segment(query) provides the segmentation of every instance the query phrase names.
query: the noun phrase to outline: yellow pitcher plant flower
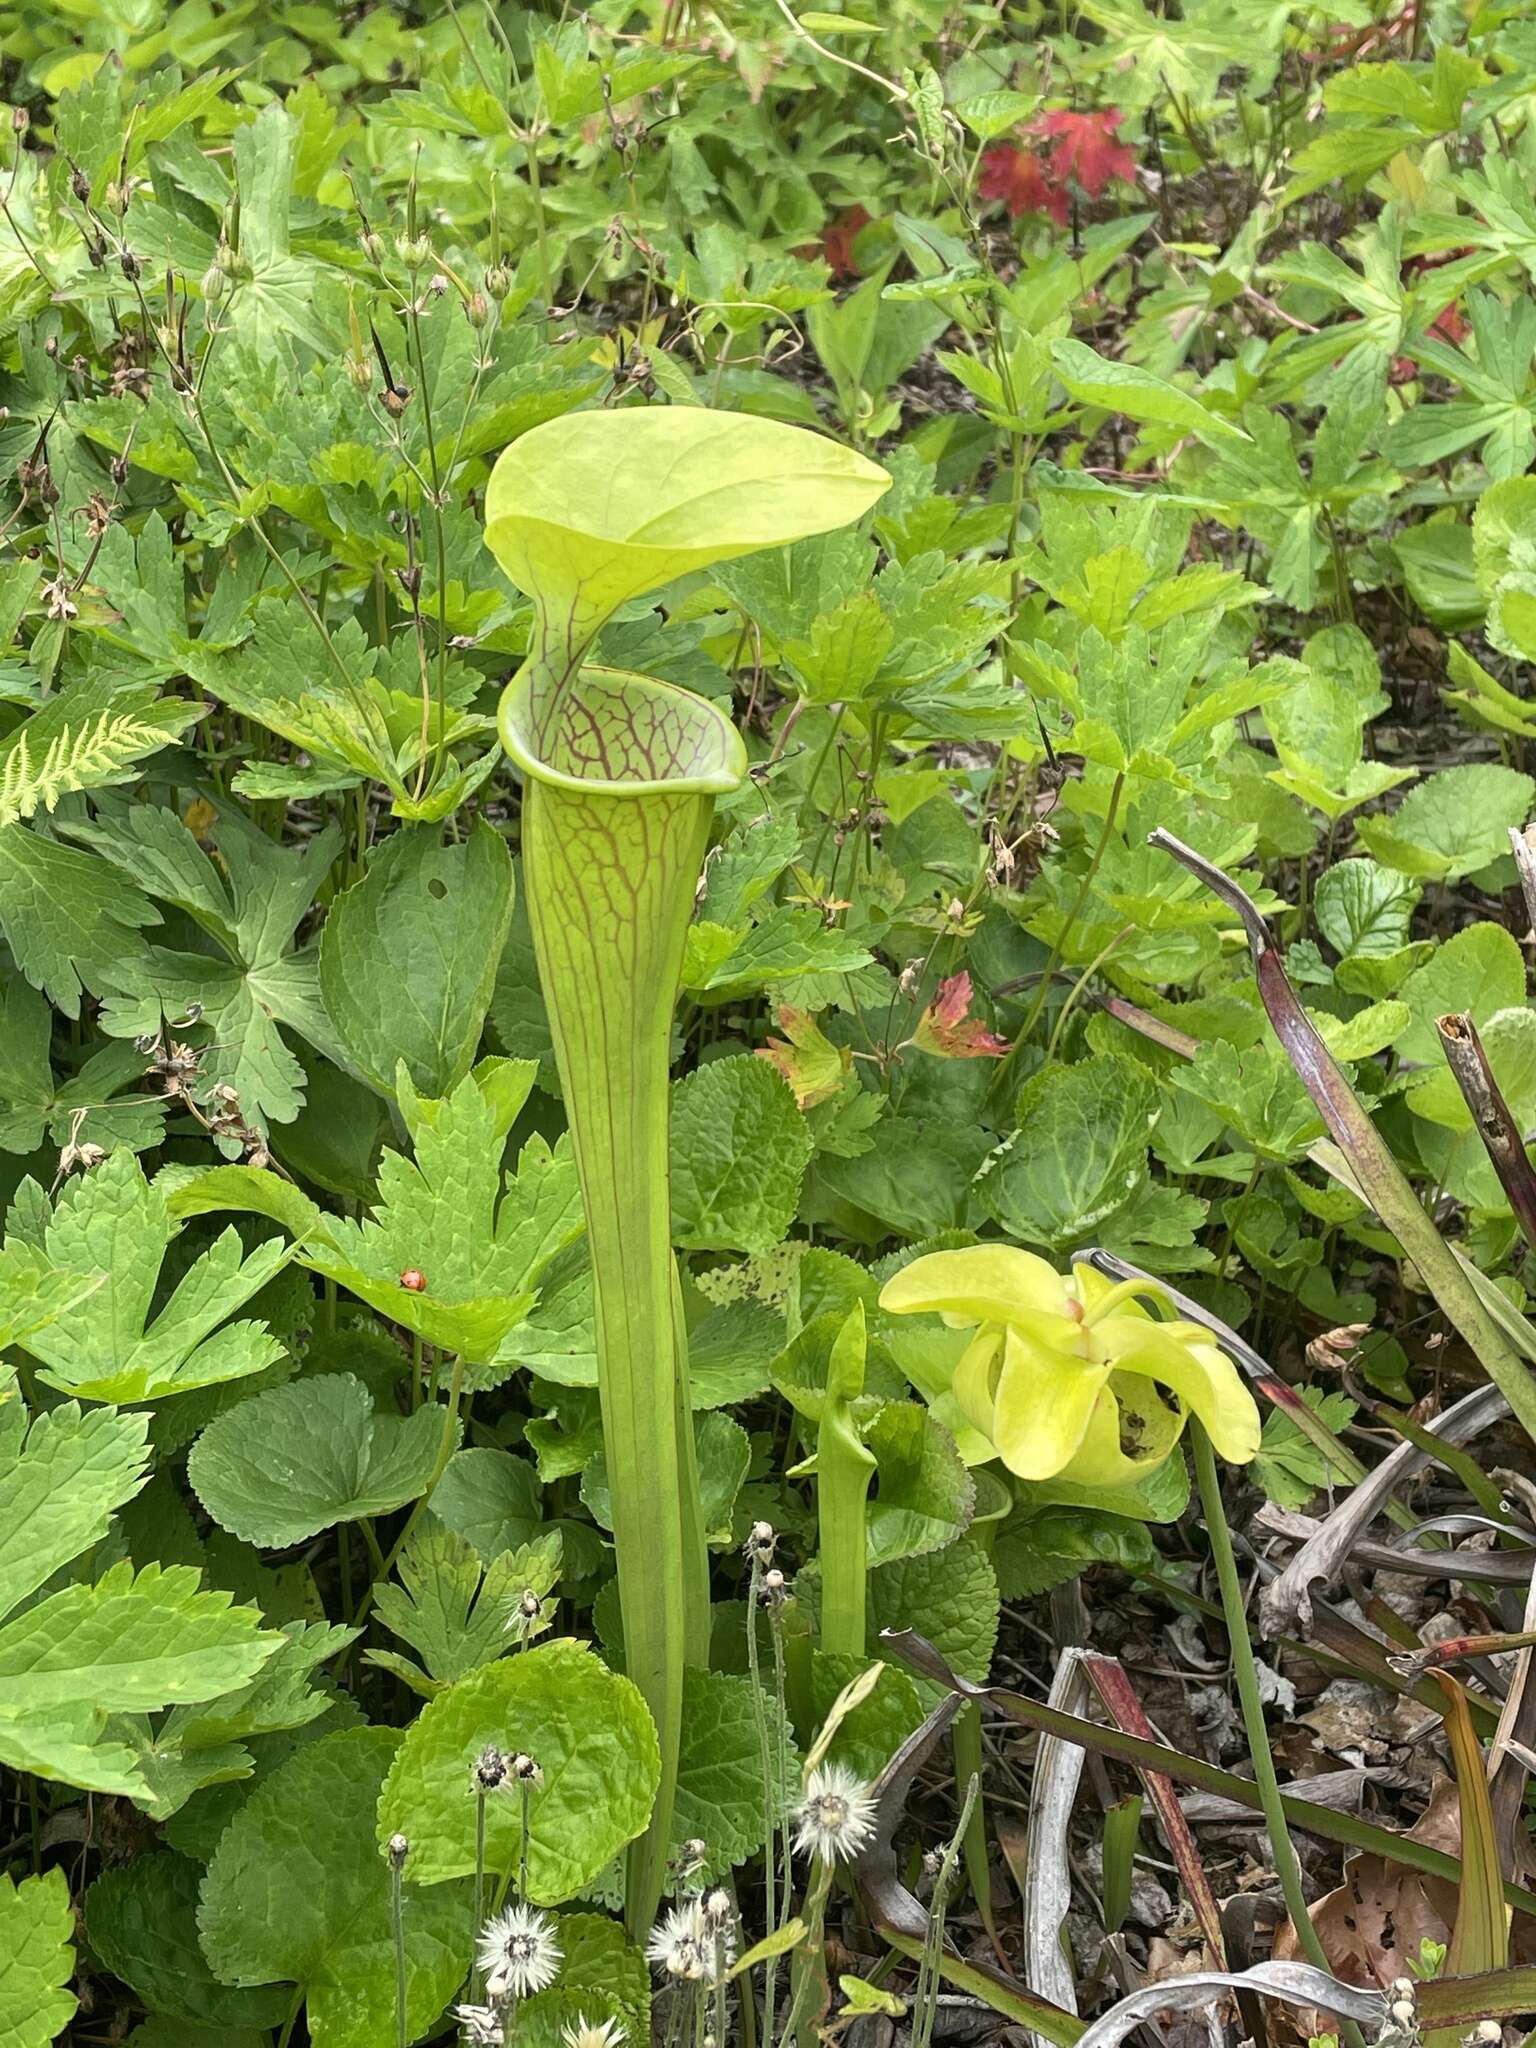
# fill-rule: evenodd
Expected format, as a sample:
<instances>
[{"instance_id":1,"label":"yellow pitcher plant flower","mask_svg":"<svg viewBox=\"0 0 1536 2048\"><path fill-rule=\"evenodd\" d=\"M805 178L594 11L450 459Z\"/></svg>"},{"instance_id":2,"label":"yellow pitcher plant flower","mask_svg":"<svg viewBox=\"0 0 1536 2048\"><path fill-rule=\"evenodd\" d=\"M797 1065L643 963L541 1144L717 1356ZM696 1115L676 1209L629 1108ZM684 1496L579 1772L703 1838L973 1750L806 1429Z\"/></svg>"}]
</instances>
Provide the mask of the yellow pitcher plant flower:
<instances>
[{"instance_id":1,"label":"yellow pitcher plant flower","mask_svg":"<svg viewBox=\"0 0 1536 2048\"><path fill-rule=\"evenodd\" d=\"M989 1244L921 1256L892 1277L881 1292L880 1307L890 1313L938 1312L950 1327L977 1329L954 1369L953 1394L966 1419L987 1438L1008 1470L1029 1481L1062 1480L1087 1488L1125 1488L1145 1479L1171 1456L1191 1412L1200 1419L1219 1455L1237 1464L1252 1460L1260 1445L1260 1421L1255 1402L1233 1364L1204 1328L1190 1321L1160 1321L1137 1296L1161 1297L1155 1281L1143 1278L1116 1283L1080 1263L1064 1278L1044 1259L1011 1245Z\"/></svg>"}]
</instances>

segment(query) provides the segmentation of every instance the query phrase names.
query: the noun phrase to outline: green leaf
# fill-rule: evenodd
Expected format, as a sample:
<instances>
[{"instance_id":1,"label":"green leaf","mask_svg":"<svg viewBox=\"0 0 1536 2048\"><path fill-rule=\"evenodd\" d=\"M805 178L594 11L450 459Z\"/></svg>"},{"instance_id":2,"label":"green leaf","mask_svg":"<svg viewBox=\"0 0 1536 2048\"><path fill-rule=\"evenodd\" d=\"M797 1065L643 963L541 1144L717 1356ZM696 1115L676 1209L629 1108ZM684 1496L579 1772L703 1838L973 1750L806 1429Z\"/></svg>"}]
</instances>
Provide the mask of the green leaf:
<instances>
[{"instance_id":1,"label":"green leaf","mask_svg":"<svg viewBox=\"0 0 1536 2048\"><path fill-rule=\"evenodd\" d=\"M843 1763L865 1781L873 1781L924 1715L912 1677L896 1665L886 1662L871 1692L840 1721L827 1754L830 1761ZM812 1722L820 1728L841 1691L866 1669L865 1658L815 1649L811 1657Z\"/></svg>"},{"instance_id":2,"label":"green leaf","mask_svg":"<svg viewBox=\"0 0 1536 2048\"><path fill-rule=\"evenodd\" d=\"M404 1418L375 1414L373 1397L359 1379L344 1373L307 1378L260 1393L215 1419L193 1444L187 1476L201 1501L219 1526L249 1542L272 1548L298 1543L338 1523L377 1517L416 1499L427 1487L441 1443L445 1419L435 1404Z\"/></svg>"},{"instance_id":3,"label":"green leaf","mask_svg":"<svg viewBox=\"0 0 1536 2048\"><path fill-rule=\"evenodd\" d=\"M1283 1411L1276 1410L1265 1420L1259 1452L1249 1469L1251 1478L1276 1505L1293 1510L1302 1510L1316 1493L1329 1483L1329 1466L1321 1451ZM1298 1390L1308 1405L1336 1435L1346 1428L1357 1412L1356 1405L1346 1394L1305 1387Z\"/></svg>"},{"instance_id":4,"label":"green leaf","mask_svg":"<svg viewBox=\"0 0 1536 2048\"><path fill-rule=\"evenodd\" d=\"M85 1923L91 1949L106 1969L123 1980L150 2011L204 2024L219 2031L228 2026L271 2027L280 2024L287 2012L288 1994L280 1988L241 1991L219 1983L211 1971L199 1942L196 1915L201 1870L188 1858L169 1853L149 1853L103 1872L85 1896Z\"/></svg>"},{"instance_id":5,"label":"green leaf","mask_svg":"<svg viewBox=\"0 0 1536 2048\"><path fill-rule=\"evenodd\" d=\"M1509 855L1508 829L1522 825L1530 814L1536 785L1532 778L1505 767L1484 763L1444 769L1429 776L1407 794L1391 817L1364 819L1356 827L1361 841L1385 865L1414 878L1457 881Z\"/></svg>"},{"instance_id":6,"label":"green leaf","mask_svg":"<svg viewBox=\"0 0 1536 2048\"><path fill-rule=\"evenodd\" d=\"M430 1885L471 1873L475 1866L476 1800L470 1795L470 1766L486 1744L514 1741L543 1769L543 1783L531 1793L527 1850L528 1895L540 1904L556 1904L591 1884L616 1853L646 1825L661 1769L654 1727L637 1687L608 1670L586 1646L561 1638L475 1671L430 1702L407 1732L378 1802L378 1840L403 1831L412 1843L410 1868L414 1882ZM504 1875L518 1869L521 1850L520 1799L512 1796L486 1803L486 1868Z\"/></svg>"},{"instance_id":7,"label":"green leaf","mask_svg":"<svg viewBox=\"0 0 1536 2048\"><path fill-rule=\"evenodd\" d=\"M135 1155L121 1148L91 1171L66 1182L48 1212L44 1203L43 1250L56 1273L104 1273L103 1284L62 1315L18 1340L42 1363L45 1382L81 1398L118 1403L144 1402L254 1374L283 1356L284 1348L261 1321L226 1322L287 1263L291 1251L281 1238L268 1239L247 1257L232 1225L191 1263L151 1323L145 1326L175 1229L162 1190L149 1184Z\"/></svg>"},{"instance_id":8,"label":"green leaf","mask_svg":"<svg viewBox=\"0 0 1536 2048\"><path fill-rule=\"evenodd\" d=\"M1070 1579L1098 1562L1127 1569L1150 1569L1157 1561L1157 1552L1143 1525L1114 1515L1083 1508L1058 1506L1012 1516L995 1538L993 1560L1003 1598L1014 1601L1034 1597Z\"/></svg>"},{"instance_id":9,"label":"green leaf","mask_svg":"<svg viewBox=\"0 0 1536 2048\"><path fill-rule=\"evenodd\" d=\"M432 1498L432 1515L472 1546L483 1565L489 1568L504 1551L517 1549L539 1537L542 1514L541 1493L533 1465L506 1452L485 1446L457 1451L450 1460Z\"/></svg>"},{"instance_id":10,"label":"green leaf","mask_svg":"<svg viewBox=\"0 0 1536 2048\"><path fill-rule=\"evenodd\" d=\"M414 1161L392 1150L382 1155L371 1217L327 1219L327 1235L312 1246L305 1261L405 1327L477 1364L488 1361L533 1305L535 1284L550 1260L582 1234L584 1226L575 1164L568 1136L553 1149L537 1134L524 1145L515 1179L502 1179L505 1138L534 1081L534 1061L485 1060L443 1099L420 1098L400 1069L401 1106L414 1146ZM409 1271L423 1278L425 1286L406 1288L400 1277Z\"/></svg>"},{"instance_id":11,"label":"green leaf","mask_svg":"<svg viewBox=\"0 0 1536 2048\"><path fill-rule=\"evenodd\" d=\"M968 1526L975 1503L975 1485L948 1430L921 1405L913 1402L884 1402L861 1431L864 1443L877 1459L876 1492L867 1505L867 1552L870 1568L942 1547L956 1539Z\"/></svg>"},{"instance_id":12,"label":"green leaf","mask_svg":"<svg viewBox=\"0 0 1536 2048\"><path fill-rule=\"evenodd\" d=\"M766 1727L774 1755L784 1757L783 1802L777 1820L798 1788L799 1759L787 1717L760 1686L754 1706L752 1678L689 1668L685 1675L677 1793L672 1824L674 1850L692 1837L707 1843L706 1879L727 1882L732 1870L757 1853L765 1841L763 1765L759 1725Z\"/></svg>"},{"instance_id":13,"label":"green leaf","mask_svg":"<svg viewBox=\"0 0 1536 2048\"><path fill-rule=\"evenodd\" d=\"M595 2027L614 2020L630 2042L645 2042L650 2032L650 1971L643 1954L626 1940L622 1928L612 1920L593 1914L576 1913L557 1916L557 1938L563 1955L558 1979L548 1990L518 2003L516 2025L519 2048L562 2048L564 2031L589 2022Z\"/></svg>"},{"instance_id":14,"label":"green leaf","mask_svg":"<svg viewBox=\"0 0 1536 2048\"><path fill-rule=\"evenodd\" d=\"M870 1653L879 1655L878 1639L881 1629L915 1628L928 1637L957 1672L977 1683L986 1682L996 1641L999 1608L996 1576L978 1538L972 1534L945 1548L884 1566L870 1574Z\"/></svg>"},{"instance_id":15,"label":"green leaf","mask_svg":"<svg viewBox=\"0 0 1536 2048\"><path fill-rule=\"evenodd\" d=\"M1326 1128L1289 1061L1275 1047L1262 1043L1239 1052L1228 1041L1218 1040L1203 1045L1189 1066L1173 1070L1168 1077L1175 1087L1209 1106L1239 1138L1266 1159L1282 1161L1299 1159Z\"/></svg>"},{"instance_id":16,"label":"green leaf","mask_svg":"<svg viewBox=\"0 0 1536 2048\"><path fill-rule=\"evenodd\" d=\"M0 929L22 974L70 1018L79 1017L81 984L94 991L111 986L123 965L141 952L140 928L160 922L158 913L139 890L96 856L43 839L20 824L0 828Z\"/></svg>"},{"instance_id":17,"label":"green leaf","mask_svg":"<svg viewBox=\"0 0 1536 2048\"><path fill-rule=\"evenodd\" d=\"M15 1392L0 1386L0 1619L71 1561L105 1535L112 1513L138 1494L148 1474L147 1415L120 1416L105 1408L84 1412L71 1401L35 1417L30 1425Z\"/></svg>"},{"instance_id":18,"label":"green leaf","mask_svg":"<svg viewBox=\"0 0 1536 2048\"><path fill-rule=\"evenodd\" d=\"M514 584L563 608L577 601L599 615L698 568L844 526L866 512L890 484L885 470L828 439L751 415L662 406L639 410L583 412L544 424L517 440L496 462L486 494L486 544Z\"/></svg>"},{"instance_id":19,"label":"green leaf","mask_svg":"<svg viewBox=\"0 0 1536 2048\"><path fill-rule=\"evenodd\" d=\"M373 851L365 876L331 905L320 946L319 987L328 1015L357 1069L381 1094L394 1094L397 1063L403 1060L415 1088L425 1096L445 1097L465 1078L475 1057L511 920L513 881L507 843L482 819L476 820L465 842L441 846L436 830L423 826L402 828Z\"/></svg>"},{"instance_id":20,"label":"green leaf","mask_svg":"<svg viewBox=\"0 0 1536 2048\"><path fill-rule=\"evenodd\" d=\"M0 1875L0 2048L44 2048L58 2036L77 2011L77 1999L67 1987L75 1967L74 1920L68 1885L62 1871L56 1868L16 1883L7 1875Z\"/></svg>"},{"instance_id":21,"label":"green leaf","mask_svg":"<svg viewBox=\"0 0 1536 2048\"><path fill-rule=\"evenodd\" d=\"M388 1865L374 1844L374 1817L382 1785L403 1739L393 1729L361 1728L338 1732L306 1746L255 1789L225 1829L202 1885L198 1921L204 1952L218 1979L243 1988L282 1981L300 1987L315 2048L384 2048L395 2039L395 1968ZM419 1894L407 1883L404 1898L407 2035L415 2041L429 2032L466 1973L473 1933L467 1885Z\"/></svg>"},{"instance_id":22,"label":"green leaf","mask_svg":"<svg viewBox=\"0 0 1536 2048\"><path fill-rule=\"evenodd\" d=\"M1169 427L1215 446L1247 444L1248 437L1238 428L1208 409L1199 398L1149 371L1128 363L1108 360L1077 340L1066 338L1053 340L1049 349L1056 374L1069 393L1083 403L1101 407L1144 423Z\"/></svg>"},{"instance_id":23,"label":"green leaf","mask_svg":"<svg viewBox=\"0 0 1536 2048\"><path fill-rule=\"evenodd\" d=\"M728 1249L762 1253L783 1240L793 1219L814 1140L787 1084L768 1063L744 1054L708 1063L675 1085L672 1106L673 1242L688 1249Z\"/></svg>"},{"instance_id":24,"label":"green leaf","mask_svg":"<svg viewBox=\"0 0 1536 2048\"><path fill-rule=\"evenodd\" d=\"M1055 1250L1084 1240L1098 1224L1126 1200L1145 1176L1148 1138L1156 1117L1156 1090L1145 1069L1120 1055L1106 1054L1069 1067L1050 1067L1025 1084L1019 1095L1017 1127L1003 1147L989 1158L978 1187L990 1212L1011 1235Z\"/></svg>"},{"instance_id":25,"label":"green leaf","mask_svg":"<svg viewBox=\"0 0 1536 2048\"><path fill-rule=\"evenodd\" d=\"M473 1546L433 1515L424 1519L398 1562L399 1585L389 1582L376 1587L375 1612L386 1628L416 1649L426 1668L427 1680L402 1668L406 1661L370 1651L371 1660L386 1663L426 1696L532 1640L550 1625L543 1615L514 1629L520 1600L530 1591L542 1602L551 1594L560 1575L561 1543L557 1531L499 1555L484 1572Z\"/></svg>"},{"instance_id":26,"label":"green leaf","mask_svg":"<svg viewBox=\"0 0 1536 2048\"><path fill-rule=\"evenodd\" d=\"M1466 1012L1479 1027L1497 1012L1525 1003L1526 971L1520 945L1504 927L1485 922L1466 927L1440 944L1430 958L1404 981L1401 994L1411 1013L1411 1021L1396 1041L1400 1057L1435 1069L1443 1065L1443 1053L1435 1020L1450 1012Z\"/></svg>"},{"instance_id":27,"label":"green leaf","mask_svg":"<svg viewBox=\"0 0 1536 2048\"><path fill-rule=\"evenodd\" d=\"M1337 863L1318 877L1314 900L1317 925L1322 936L1344 959L1388 958L1408 943L1412 914L1421 893L1410 880L1371 860L1354 858Z\"/></svg>"},{"instance_id":28,"label":"green leaf","mask_svg":"<svg viewBox=\"0 0 1536 2048\"><path fill-rule=\"evenodd\" d=\"M202 1702L250 1681L280 1646L281 1638L264 1630L258 1610L234 1605L227 1593L200 1590L200 1574L195 1568L147 1566L138 1575L127 1561L112 1567L95 1584L66 1587L0 1627L0 1694L8 1713L37 1717L85 1702L98 1709L147 1712L176 1702Z\"/></svg>"}]
</instances>

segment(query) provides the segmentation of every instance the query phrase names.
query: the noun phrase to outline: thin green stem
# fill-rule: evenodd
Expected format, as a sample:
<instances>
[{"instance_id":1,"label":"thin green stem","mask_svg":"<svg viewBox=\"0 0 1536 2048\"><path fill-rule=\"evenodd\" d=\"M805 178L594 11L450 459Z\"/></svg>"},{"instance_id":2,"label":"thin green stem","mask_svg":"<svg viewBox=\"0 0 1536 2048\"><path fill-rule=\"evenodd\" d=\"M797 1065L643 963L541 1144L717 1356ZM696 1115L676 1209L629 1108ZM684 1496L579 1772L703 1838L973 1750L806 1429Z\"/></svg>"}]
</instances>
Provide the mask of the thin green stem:
<instances>
[{"instance_id":1,"label":"thin green stem","mask_svg":"<svg viewBox=\"0 0 1536 2048\"><path fill-rule=\"evenodd\" d=\"M1271 1857L1300 1948L1310 1964L1333 1975L1333 1968L1311 1919L1301 1879L1300 1866L1289 1831L1270 1745L1252 1644L1247 1625L1245 1595L1224 1510L1214 1450L1199 1420L1192 1417L1189 1423L1198 1488L1219 1589L1244 1727L1270 1844ZM1343 2032L1353 2048L1363 2048L1359 2028L1347 2022Z\"/></svg>"}]
</instances>

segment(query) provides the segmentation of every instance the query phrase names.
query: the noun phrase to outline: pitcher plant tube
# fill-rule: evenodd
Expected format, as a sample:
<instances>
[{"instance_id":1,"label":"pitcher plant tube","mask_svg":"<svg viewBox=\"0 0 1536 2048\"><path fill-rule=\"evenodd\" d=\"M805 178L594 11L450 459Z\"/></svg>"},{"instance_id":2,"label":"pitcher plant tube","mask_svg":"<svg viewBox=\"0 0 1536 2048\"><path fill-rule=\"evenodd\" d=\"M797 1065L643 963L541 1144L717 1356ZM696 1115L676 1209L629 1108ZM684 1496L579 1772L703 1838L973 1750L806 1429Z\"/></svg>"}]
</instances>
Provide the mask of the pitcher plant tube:
<instances>
[{"instance_id":1,"label":"pitcher plant tube","mask_svg":"<svg viewBox=\"0 0 1536 2048\"><path fill-rule=\"evenodd\" d=\"M717 796L739 786L748 765L742 740L720 708L671 683L588 663L598 633L621 605L712 564L828 531L860 518L890 484L880 467L812 432L704 408L662 408L574 414L532 430L499 457L486 492L486 542L509 577L534 600L530 656L501 699L500 739L524 779L523 860L530 923L580 1177L594 1277L600 1400L627 1668L658 1725L663 1776L648 1831L630 1850L625 1909L633 1932L650 1924L665 1881L675 1789L684 1665L708 1661L707 1555L694 1456L684 1333L671 1245L668 1134L669 1042L685 941Z\"/></svg>"}]
</instances>

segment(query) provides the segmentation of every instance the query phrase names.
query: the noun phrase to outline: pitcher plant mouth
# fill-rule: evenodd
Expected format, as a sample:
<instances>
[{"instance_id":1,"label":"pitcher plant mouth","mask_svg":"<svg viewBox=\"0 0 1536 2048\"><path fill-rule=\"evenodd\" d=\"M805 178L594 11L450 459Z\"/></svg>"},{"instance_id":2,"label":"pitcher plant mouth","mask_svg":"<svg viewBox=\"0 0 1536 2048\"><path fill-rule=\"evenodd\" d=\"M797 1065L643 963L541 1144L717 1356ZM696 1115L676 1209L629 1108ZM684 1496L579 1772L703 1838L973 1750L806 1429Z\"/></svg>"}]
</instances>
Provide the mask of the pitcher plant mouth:
<instances>
[{"instance_id":1,"label":"pitcher plant mouth","mask_svg":"<svg viewBox=\"0 0 1536 2048\"><path fill-rule=\"evenodd\" d=\"M499 735L505 752L526 776L544 786L589 796L631 797L726 794L740 786L749 766L744 742L720 708L680 686L633 672L584 664L553 704L540 688L542 673L531 662L505 687L498 710Z\"/></svg>"}]
</instances>

